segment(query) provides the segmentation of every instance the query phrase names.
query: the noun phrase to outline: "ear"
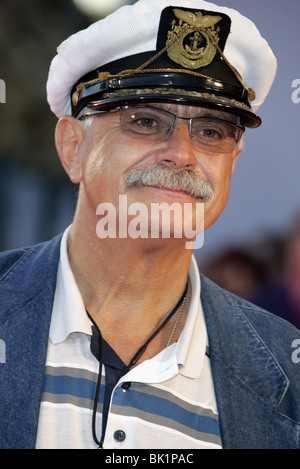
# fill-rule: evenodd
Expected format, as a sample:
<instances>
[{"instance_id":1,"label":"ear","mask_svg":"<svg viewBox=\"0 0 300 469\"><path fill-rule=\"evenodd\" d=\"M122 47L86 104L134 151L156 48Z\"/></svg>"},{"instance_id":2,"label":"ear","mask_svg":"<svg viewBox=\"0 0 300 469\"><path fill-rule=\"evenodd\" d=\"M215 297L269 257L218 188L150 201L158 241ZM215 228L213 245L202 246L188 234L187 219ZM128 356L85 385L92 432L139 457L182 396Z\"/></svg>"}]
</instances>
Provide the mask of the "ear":
<instances>
[{"instance_id":1,"label":"ear","mask_svg":"<svg viewBox=\"0 0 300 469\"><path fill-rule=\"evenodd\" d=\"M233 175L236 165L236 164L238 157L242 150L242 145L240 145L234 152L232 161L231 176Z\"/></svg>"},{"instance_id":2,"label":"ear","mask_svg":"<svg viewBox=\"0 0 300 469\"><path fill-rule=\"evenodd\" d=\"M81 123L73 117L68 115L60 118L57 124L55 132L55 142L57 151L62 164L71 181L76 184L82 180L82 160L80 157L80 151L83 141L84 141L85 131Z\"/></svg>"}]
</instances>

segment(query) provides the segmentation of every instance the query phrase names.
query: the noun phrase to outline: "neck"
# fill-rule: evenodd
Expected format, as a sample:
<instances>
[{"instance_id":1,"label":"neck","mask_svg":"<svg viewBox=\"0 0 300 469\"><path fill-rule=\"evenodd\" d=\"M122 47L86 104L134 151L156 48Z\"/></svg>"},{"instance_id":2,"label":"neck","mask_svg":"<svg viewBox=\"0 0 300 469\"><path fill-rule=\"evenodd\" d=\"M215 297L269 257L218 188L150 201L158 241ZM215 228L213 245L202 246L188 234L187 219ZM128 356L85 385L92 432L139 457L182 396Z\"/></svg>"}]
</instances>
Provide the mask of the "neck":
<instances>
[{"instance_id":1,"label":"neck","mask_svg":"<svg viewBox=\"0 0 300 469\"><path fill-rule=\"evenodd\" d=\"M187 240L184 236L178 237L178 228L185 234L184 223L177 214L166 211L168 217L165 222L150 211L150 217L144 216L132 218L128 211L132 201L145 200L145 195L124 190L125 195L130 194L130 200L125 208L117 205L114 194L99 191L99 200L109 200L115 209L113 213L116 222L110 226L109 217L100 218L98 199L90 189L88 184L82 181L80 188L76 211L68 242L68 249L71 267L86 307L93 317L101 319L106 318L127 319L131 317L152 323L159 320L176 304L186 285L192 250L186 247ZM134 225L133 220L139 227L143 237L134 238L129 228ZM110 236L103 230L108 236L99 238L99 225L103 227L103 222L109 228ZM198 219L195 208L196 201L189 219L194 226ZM169 228L169 238L163 238L164 228ZM164 196L167 201L164 205L170 206L174 199ZM161 237L153 238L160 230ZM181 207L185 199L180 200ZM124 211L128 216L122 217ZM154 228L152 232L152 222L154 222Z\"/></svg>"},{"instance_id":2,"label":"neck","mask_svg":"<svg viewBox=\"0 0 300 469\"><path fill-rule=\"evenodd\" d=\"M68 242L68 251L71 267L83 298L86 307L93 315L98 317L106 315L125 316L138 314L154 310L158 319L176 303L184 290L187 279L191 256L191 250L187 250L176 240L120 239L98 239L96 233L82 232L74 222L70 231Z\"/></svg>"},{"instance_id":3,"label":"neck","mask_svg":"<svg viewBox=\"0 0 300 469\"><path fill-rule=\"evenodd\" d=\"M68 242L68 253L71 267L86 309L101 331L103 337L127 364L136 351L164 320L173 309L183 293L186 286L191 258L191 250L185 248L185 243L183 239L117 239L111 238L99 239L96 234L96 223L82 218L76 217L69 233ZM143 359L149 358L166 346L176 319L176 314L156 338L151 343L143 355ZM173 341L177 340L184 324L189 305L187 301L179 324Z\"/></svg>"}]
</instances>

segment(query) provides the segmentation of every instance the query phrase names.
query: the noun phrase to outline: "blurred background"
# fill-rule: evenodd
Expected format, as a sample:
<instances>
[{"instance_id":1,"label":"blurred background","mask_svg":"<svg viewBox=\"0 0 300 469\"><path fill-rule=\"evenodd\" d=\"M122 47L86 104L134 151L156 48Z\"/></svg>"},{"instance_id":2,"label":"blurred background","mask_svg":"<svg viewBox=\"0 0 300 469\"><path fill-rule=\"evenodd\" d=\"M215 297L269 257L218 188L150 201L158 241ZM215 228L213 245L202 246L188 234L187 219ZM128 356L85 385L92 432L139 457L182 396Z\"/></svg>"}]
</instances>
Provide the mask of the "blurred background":
<instances>
[{"instance_id":1,"label":"blurred background","mask_svg":"<svg viewBox=\"0 0 300 469\"><path fill-rule=\"evenodd\" d=\"M300 89L299 31L300 3L293 0L224 0L219 3L238 10L253 20L270 44L278 60L278 73L272 89L259 113L264 123L259 129L246 131L245 148L240 156L232 181L230 197L226 208L219 220L205 233L204 247L194 252L201 270L217 283L229 290L251 300L284 317L300 327L300 228ZM136 2L117 0L0 0L0 84L5 85L0 91L0 251L32 244L49 239L71 223L76 201L76 188L68 180L57 157L53 139L56 117L50 112L46 99L45 87L50 63L56 52L56 47L67 37L123 5Z\"/></svg>"}]
</instances>

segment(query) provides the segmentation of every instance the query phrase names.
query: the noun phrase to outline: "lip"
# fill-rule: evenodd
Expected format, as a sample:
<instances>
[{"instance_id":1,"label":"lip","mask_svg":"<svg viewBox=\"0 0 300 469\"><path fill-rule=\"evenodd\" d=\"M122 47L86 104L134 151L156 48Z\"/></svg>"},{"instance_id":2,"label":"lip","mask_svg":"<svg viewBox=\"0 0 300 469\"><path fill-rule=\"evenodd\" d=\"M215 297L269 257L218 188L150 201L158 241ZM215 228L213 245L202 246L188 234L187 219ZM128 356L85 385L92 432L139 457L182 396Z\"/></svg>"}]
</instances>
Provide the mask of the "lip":
<instances>
[{"instance_id":1,"label":"lip","mask_svg":"<svg viewBox=\"0 0 300 469\"><path fill-rule=\"evenodd\" d=\"M144 186L142 187L158 190L163 191L171 195L176 196L182 196L187 197L191 199L194 199L194 197L189 193L182 190L174 189L162 186L148 185L150 186Z\"/></svg>"}]
</instances>

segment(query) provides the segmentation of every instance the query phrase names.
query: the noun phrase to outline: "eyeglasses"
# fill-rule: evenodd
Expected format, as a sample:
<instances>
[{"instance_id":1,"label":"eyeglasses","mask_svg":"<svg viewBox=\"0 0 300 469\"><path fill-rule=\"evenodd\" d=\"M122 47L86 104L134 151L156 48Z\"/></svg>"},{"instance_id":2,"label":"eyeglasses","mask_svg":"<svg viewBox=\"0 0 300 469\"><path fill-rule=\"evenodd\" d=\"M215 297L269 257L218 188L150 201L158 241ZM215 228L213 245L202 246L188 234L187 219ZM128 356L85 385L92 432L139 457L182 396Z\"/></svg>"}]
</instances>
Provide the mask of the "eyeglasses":
<instances>
[{"instance_id":1,"label":"eyeglasses","mask_svg":"<svg viewBox=\"0 0 300 469\"><path fill-rule=\"evenodd\" d=\"M176 120L188 121L189 133L191 139L195 147L201 148L213 152L217 152L228 153L233 151L236 147L245 129L242 125L213 117L181 117L160 108L148 106L122 106L109 111L99 110L91 111L79 117L80 120L95 114L119 112L119 122L121 131L132 138L139 139L151 142L161 142L168 139L174 131Z\"/></svg>"}]
</instances>

